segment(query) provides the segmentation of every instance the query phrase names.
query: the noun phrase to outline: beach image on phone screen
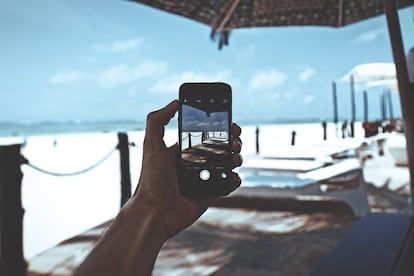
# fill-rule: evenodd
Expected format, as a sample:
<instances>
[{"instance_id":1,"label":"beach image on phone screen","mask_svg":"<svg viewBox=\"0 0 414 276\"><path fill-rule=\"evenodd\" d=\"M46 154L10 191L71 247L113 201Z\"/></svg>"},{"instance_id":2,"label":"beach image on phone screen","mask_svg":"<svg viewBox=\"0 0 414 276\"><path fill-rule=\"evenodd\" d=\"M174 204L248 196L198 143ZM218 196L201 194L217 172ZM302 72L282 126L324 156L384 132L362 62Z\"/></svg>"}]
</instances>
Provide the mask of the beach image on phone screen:
<instances>
[{"instance_id":1,"label":"beach image on phone screen","mask_svg":"<svg viewBox=\"0 0 414 276\"><path fill-rule=\"evenodd\" d=\"M225 180L228 176L229 159L230 155L229 146L229 115L228 108L229 104L228 99L221 98L217 99L184 98L182 106L181 149L181 159L184 179L194 179L204 182Z\"/></svg>"}]
</instances>

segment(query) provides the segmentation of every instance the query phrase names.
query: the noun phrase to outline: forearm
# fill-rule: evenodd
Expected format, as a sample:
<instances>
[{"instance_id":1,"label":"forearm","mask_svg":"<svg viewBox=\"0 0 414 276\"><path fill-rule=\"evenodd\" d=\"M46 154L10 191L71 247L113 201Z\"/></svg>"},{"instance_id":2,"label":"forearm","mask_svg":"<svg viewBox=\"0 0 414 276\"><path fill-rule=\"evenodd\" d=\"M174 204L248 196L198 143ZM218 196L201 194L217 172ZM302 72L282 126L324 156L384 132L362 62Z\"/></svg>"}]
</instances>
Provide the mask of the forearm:
<instances>
[{"instance_id":1,"label":"forearm","mask_svg":"<svg viewBox=\"0 0 414 276\"><path fill-rule=\"evenodd\" d=\"M130 202L122 210L95 247L75 273L74 276L91 275L121 275L125 276L134 275L151 275L156 258L162 246L166 240L165 226L158 214L151 206L138 202Z\"/></svg>"}]
</instances>

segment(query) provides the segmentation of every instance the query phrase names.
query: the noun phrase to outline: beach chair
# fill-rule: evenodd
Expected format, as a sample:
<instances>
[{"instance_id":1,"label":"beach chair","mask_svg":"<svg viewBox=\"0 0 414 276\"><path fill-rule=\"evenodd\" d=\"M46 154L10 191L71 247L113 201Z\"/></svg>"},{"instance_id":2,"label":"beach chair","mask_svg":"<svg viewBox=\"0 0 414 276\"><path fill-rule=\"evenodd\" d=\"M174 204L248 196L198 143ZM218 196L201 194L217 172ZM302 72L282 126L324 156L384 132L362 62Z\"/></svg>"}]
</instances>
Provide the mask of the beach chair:
<instances>
[{"instance_id":1,"label":"beach chair","mask_svg":"<svg viewBox=\"0 0 414 276\"><path fill-rule=\"evenodd\" d=\"M361 217L368 213L369 209L361 165L358 159L354 158L324 162L326 161L270 158L258 158L248 160L239 171L242 179L242 186L229 196L217 202L215 206L228 207L244 207L264 209L302 211L306 212L326 210L333 211L339 208L348 209L354 216Z\"/></svg>"}]
</instances>

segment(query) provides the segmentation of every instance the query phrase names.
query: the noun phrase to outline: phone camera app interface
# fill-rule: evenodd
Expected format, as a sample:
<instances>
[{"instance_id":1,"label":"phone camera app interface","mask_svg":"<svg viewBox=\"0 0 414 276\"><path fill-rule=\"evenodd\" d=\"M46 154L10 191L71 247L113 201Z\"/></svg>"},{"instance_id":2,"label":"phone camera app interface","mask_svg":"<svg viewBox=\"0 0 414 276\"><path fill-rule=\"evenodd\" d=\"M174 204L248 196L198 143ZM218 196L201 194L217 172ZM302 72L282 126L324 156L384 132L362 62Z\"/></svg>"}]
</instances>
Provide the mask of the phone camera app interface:
<instances>
[{"instance_id":1,"label":"phone camera app interface","mask_svg":"<svg viewBox=\"0 0 414 276\"><path fill-rule=\"evenodd\" d=\"M181 147L181 157L184 177L188 179L197 179L203 183L211 181L219 182L227 179L230 153L229 148L229 100L217 97L204 99L200 98L187 98L183 99L182 110Z\"/></svg>"}]
</instances>

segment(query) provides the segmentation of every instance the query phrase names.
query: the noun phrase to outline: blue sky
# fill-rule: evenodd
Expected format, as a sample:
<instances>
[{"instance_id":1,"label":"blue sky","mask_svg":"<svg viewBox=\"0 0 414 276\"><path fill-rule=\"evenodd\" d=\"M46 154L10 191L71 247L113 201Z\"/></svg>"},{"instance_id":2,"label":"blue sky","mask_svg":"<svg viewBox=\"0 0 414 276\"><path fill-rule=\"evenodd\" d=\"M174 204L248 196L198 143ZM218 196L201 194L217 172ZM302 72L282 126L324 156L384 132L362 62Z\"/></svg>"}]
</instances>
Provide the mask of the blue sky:
<instances>
[{"instance_id":1,"label":"blue sky","mask_svg":"<svg viewBox=\"0 0 414 276\"><path fill-rule=\"evenodd\" d=\"M182 111L183 124L182 125L182 131L187 132L198 132L209 131L213 132L217 131L227 131L229 124L228 112L213 112L208 114L204 111L186 104L183 104Z\"/></svg>"},{"instance_id":2,"label":"blue sky","mask_svg":"<svg viewBox=\"0 0 414 276\"><path fill-rule=\"evenodd\" d=\"M233 114L235 120L258 119L319 119L332 120L332 81L341 77L357 64L373 62L393 62L385 17L381 16L342 28L318 27L286 27L237 29L231 33L229 46L219 51L216 44L209 40L210 28L200 23L139 4L121 0L94 1L90 0L44 0L40 1L0 0L0 32L2 36L0 47L0 121L19 122L23 121L108 120L128 119L143 121L148 112L159 108L178 96L179 84L188 81L225 81L233 87ZM414 45L413 26L413 7L400 11L400 18L406 51ZM350 118L349 83L338 83L339 118ZM370 88L370 118L379 117L379 98L382 88ZM362 93L357 91L357 117L362 117ZM397 94L394 94L394 112L398 113Z\"/></svg>"}]
</instances>

